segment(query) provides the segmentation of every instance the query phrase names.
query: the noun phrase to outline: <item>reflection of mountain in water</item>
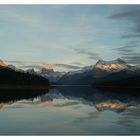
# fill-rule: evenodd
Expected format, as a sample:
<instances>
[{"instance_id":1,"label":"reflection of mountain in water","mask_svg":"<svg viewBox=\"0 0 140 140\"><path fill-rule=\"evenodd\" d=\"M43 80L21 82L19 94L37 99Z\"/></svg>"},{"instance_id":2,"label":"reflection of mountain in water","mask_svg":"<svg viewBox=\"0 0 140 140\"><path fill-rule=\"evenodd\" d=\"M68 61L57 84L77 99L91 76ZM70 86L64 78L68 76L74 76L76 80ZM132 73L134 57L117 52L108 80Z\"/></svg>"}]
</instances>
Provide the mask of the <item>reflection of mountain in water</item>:
<instances>
[{"instance_id":1,"label":"reflection of mountain in water","mask_svg":"<svg viewBox=\"0 0 140 140\"><path fill-rule=\"evenodd\" d=\"M4 105L4 103L13 102L19 100L27 99L28 100L32 100L34 104L35 105L36 104L48 106L52 105L54 100L60 99L64 100L67 99L70 101L75 101L73 102L67 102L64 104L59 105L59 107L61 107L71 105L76 105L77 103L76 101L81 102L79 103L86 104L91 106L95 106L98 111L109 110L117 112L120 112L131 106L136 106L140 104L140 99L138 93L133 91L128 91L124 90L118 91L99 90L88 87L78 86L80 87L74 86L65 87L61 86L56 87L56 88L48 90L31 90L29 91L25 90L13 91L15 90L9 91L1 91L2 94L0 94L0 107L1 109ZM37 101L32 99L37 98L38 96Z\"/></svg>"},{"instance_id":2,"label":"reflection of mountain in water","mask_svg":"<svg viewBox=\"0 0 140 140\"><path fill-rule=\"evenodd\" d=\"M29 99L32 100L36 97L41 96L41 95L46 93L49 91L47 90L0 90L0 108L2 108L5 103L14 102L20 100L26 99L29 100Z\"/></svg>"},{"instance_id":3,"label":"reflection of mountain in water","mask_svg":"<svg viewBox=\"0 0 140 140\"><path fill-rule=\"evenodd\" d=\"M97 109L99 111L108 110L112 110L118 112L120 112L124 110L128 107L131 106L135 106L139 104L140 104L140 98L138 98L138 94L135 90L135 94L134 91L128 91L124 90L118 91L99 90L90 88L91 87L59 87L58 90L59 91L63 94L62 95L70 99L78 99L82 101L82 102L90 105L94 105Z\"/></svg>"},{"instance_id":4,"label":"reflection of mountain in water","mask_svg":"<svg viewBox=\"0 0 140 140\"><path fill-rule=\"evenodd\" d=\"M120 112L124 110L130 106L135 106L139 104L140 104L140 98L138 98L139 96L137 92L134 93L133 91L122 91L124 90L118 91L106 91L94 89L90 87L83 87L71 86L69 87L58 87L55 89L51 89L47 94L40 96L40 100L43 102L49 101L53 101L55 99L64 99L75 100L79 101L84 104L90 105L91 106L95 106L98 111L108 110L112 110L118 112ZM62 106L68 105L68 104L66 104ZM71 105L70 103L69 104L70 105Z\"/></svg>"}]
</instances>

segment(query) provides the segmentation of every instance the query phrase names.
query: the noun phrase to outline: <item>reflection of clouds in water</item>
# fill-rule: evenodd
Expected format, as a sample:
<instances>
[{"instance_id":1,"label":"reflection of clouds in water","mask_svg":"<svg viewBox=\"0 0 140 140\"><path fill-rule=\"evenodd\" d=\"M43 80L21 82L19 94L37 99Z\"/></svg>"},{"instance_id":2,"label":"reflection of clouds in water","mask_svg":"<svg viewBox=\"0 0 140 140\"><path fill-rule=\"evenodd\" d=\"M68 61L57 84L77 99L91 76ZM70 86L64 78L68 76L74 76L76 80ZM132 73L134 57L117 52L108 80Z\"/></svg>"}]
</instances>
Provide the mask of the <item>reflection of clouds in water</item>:
<instances>
[{"instance_id":1,"label":"reflection of clouds in water","mask_svg":"<svg viewBox=\"0 0 140 140\"><path fill-rule=\"evenodd\" d=\"M138 126L140 125L139 118L140 120L140 108L136 107L131 107L133 108L129 108L125 111L120 114L121 115L118 120L117 123L118 125L122 125L123 126L129 131L132 133L133 130L133 133L138 133L139 135L138 131L139 133L140 129Z\"/></svg>"},{"instance_id":2,"label":"reflection of clouds in water","mask_svg":"<svg viewBox=\"0 0 140 140\"><path fill-rule=\"evenodd\" d=\"M42 133L47 131L50 135L50 133L54 134L54 133L58 132L58 134L97 134L101 135L106 134L118 134L116 135L125 134L139 134L140 130L139 128L140 124L139 122L140 111L137 107L138 107L139 101L137 97L132 98L131 96L126 96L121 100L122 98L113 93L109 96L111 94L107 94L103 92L105 91L99 92L86 92L87 90L80 89L74 90L67 88L67 91L58 92L57 90L50 90L48 93L36 98L27 100L22 100L15 102L10 102L13 104L6 105L6 108L13 108L16 112L21 111L21 112L26 111L33 111L38 116L36 116L39 120L36 125L36 128ZM127 109L122 112L114 112L114 109L118 110ZM24 121L27 121L26 118L29 119L28 116L23 116ZM133 105L138 105L135 107L126 106L130 104ZM31 120L35 115L31 113ZM116 99L113 97L119 97ZM102 111L98 111L99 108ZM32 129L35 129L34 125ZM19 108L17 110L14 108ZM20 113L16 114L21 115Z\"/></svg>"},{"instance_id":3,"label":"reflection of clouds in water","mask_svg":"<svg viewBox=\"0 0 140 140\"><path fill-rule=\"evenodd\" d=\"M137 125L134 125L133 121L128 118L122 118L118 120L117 124L121 125L127 128L129 132L130 131L135 131L137 129L136 126Z\"/></svg>"},{"instance_id":4,"label":"reflection of clouds in water","mask_svg":"<svg viewBox=\"0 0 140 140\"><path fill-rule=\"evenodd\" d=\"M55 135L53 134L58 135L95 135L96 133L92 131L92 132L89 131L83 127L80 127L74 124L72 125L71 123L63 121L63 123L61 120L61 123L54 121L55 122L51 122L51 126L50 124L47 124L48 127L46 127L46 123L41 124L43 125L36 126L40 128L39 129L43 132L43 131L48 132L49 135Z\"/></svg>"},{"instance_id":5,"label":"reflection of clouds in water","mask_svg":"<svg viewBox=\"0 0 140 140\"><path fill-rule=\"evenodd\" d=\"M12 104L13 105L8 105L8 104L4 107L7 108L35 108L38 107L38 108L42 107L40 108L45 107L51 107L49 106L56 107L66 107L71 106L69 107L73 106L72 107L80 104L80 101L73 100L63 99L54 99L54 100L40 101L42 100L28 101L29 102L22 100L24 101L19 101L18 103L18 101Z\"/></svg>"},{"instance_id":6,"label":"reflection of clouds in water","mask_svg":"<svg viewBox=\"0 0 140 140\"><path fill-rule=\"evenodd\" d=\"M98 120L100 116L100 112L89 112L86 117L82 117L76 118L78 119L74 121L78 122L89 121L89 120L96 119L98 118Z\"/></svg>"},{"instance_id":7,"label":"reflection of clouds in water","mask_svg":"<svg viewBox=\"0 0 140 140\"><path fill-rule=\"evenodd\" d=\"M78 106L75 106L72 108L76 110L81 108L81 106L79 104Z\"/></svg>"},{"instance_id":8,"label":"reflection of clouds in water","mask_svg":"<svg viewBox=\"0 0 140 140\"><path fill-rule=\"evenodd\" d=\"M53 105L56 107L64 107L76 105L81 104L79 102L75 101L71 102L68 102L64 104L59 104Z\"/></svg>"}]
</instances>

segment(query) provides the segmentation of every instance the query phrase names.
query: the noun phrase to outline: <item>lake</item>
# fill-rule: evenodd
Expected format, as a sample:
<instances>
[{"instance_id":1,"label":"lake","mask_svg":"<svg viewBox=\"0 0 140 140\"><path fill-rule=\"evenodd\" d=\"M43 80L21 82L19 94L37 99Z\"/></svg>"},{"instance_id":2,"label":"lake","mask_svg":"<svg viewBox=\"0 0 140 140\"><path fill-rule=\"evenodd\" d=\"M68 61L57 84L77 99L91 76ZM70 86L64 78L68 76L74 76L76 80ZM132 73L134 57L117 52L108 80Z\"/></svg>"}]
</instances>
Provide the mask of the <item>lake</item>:
<instances>
[{"instance_id":1,"label":"lake","mask_svg":"<svg viewBox=\"0 0 140 140\"><path fill-rule=\"evenodd\" d=\"M60 86L47 90L0 90L0 135L140 135L140 93L136 91L104 90L99 90L86 86Z\"/></svg>"}]
</instances>

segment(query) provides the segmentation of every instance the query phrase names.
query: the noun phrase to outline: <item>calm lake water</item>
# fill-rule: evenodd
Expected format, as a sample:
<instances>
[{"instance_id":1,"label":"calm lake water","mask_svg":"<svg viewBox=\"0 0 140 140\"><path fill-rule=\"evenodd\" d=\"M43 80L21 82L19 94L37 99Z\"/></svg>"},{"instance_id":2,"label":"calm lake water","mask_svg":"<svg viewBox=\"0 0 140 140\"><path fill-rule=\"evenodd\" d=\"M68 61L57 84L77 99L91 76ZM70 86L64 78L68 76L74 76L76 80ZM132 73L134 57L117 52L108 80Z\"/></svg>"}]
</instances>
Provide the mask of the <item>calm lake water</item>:
<instances>
[{"instance_id":1,"label":"calm lake water","mask_svg":"<svg viewBox=\"0 0 140 140\"><path fill-rule=\"evenodd\" d=\"M130 92L126 91L114 91L96 90L89 87L74 87L58 87L47 91L43 90L39 91L26 91L28 90L20 91L0 91L0 135L140 135L140 99L139 92L134 91Z\"/></svg>"}]
</instances>

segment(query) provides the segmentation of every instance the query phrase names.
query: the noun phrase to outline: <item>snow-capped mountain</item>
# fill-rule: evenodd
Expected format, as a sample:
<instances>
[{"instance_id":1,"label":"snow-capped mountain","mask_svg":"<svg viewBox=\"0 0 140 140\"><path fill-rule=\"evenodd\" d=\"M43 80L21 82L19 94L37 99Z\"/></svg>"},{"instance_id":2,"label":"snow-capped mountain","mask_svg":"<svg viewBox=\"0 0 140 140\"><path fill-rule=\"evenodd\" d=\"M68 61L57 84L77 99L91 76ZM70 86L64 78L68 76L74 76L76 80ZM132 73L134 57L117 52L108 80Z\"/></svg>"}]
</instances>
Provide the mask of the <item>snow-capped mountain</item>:
<instances>
[{"instance_id":1,"label":"snow-capped mountain","mask_svg":"<svg viewBox=\"0 0 140 140\"><path fill-rule=\"evenodd\" d=\"M119 59L118 59L111 63L99 63L99 67L98 65L98 61L95 67L97 66L97 67L94 72L94 77L97 79L93 81L93 86L98 87L106 87L123 88L129 88L133 87L134 88L138 88L140 85L140 66L138 65L135 66L129 65L123 61Z\"/></svg>"},{"instance_id":2,"label":"snow-capped mountain","mask_svg":"<svg viewBox=\"0 0 140 140\"><path fill-rule=\"evenodd\" d=\"M121 59L117 59L113 61L109 61L99 60L98 61L95 66L94 69L94 77L98 78L106 76L109 74L116 72L118 72L122 70L129 69L130 67L129 65L122 60Z\"/></svg>"},{"instance_id":3,"label":"snow-capped mountain","mask_svg":"<svg viewBox=\"0 0 140 140\"><path fill-rule=\"evenodd\" d=\"M21 72L33 74L39 76L45 77L47 79L52 83L70 85L90 85L94 83L95 85L96 81L100 81L104 82L107 80L111 80L123 78L130 78L134 76L140 76L140 65L134 65L136 66L128 65L127 63L120 59L115 59L117 60L110 61L98 60L96 64L84 67L79 70L75 71L63 72L58 72L51 69L42 68L41 70L37 71L36 72L33 68L25 71L19 69L12 65L8 65L6 64L1 60L0 59L0 64L1 68L10 69L14 70L16 72Z\"/></svg>"},{"instance_id":4,"label":"snow-capped mountain","mask_svg":"<svg viewBox=\"0 0 140 140\"><path fill-rule=\"evenodd\" d=\"M7 66L4 62L0 59L0 66Z\"/></svg>"},{"instance_id":5,"label":"snow-capped mountain","mask_svg":"<svg viewBox=\"0 0 140 140\"><path fill-rule=\"evenodd\" d=\"M120 59L117 59L113 61L109 61L99 60L98 61L95 66L96 69L100 69L109 71L113 72L111 71L118 71L129 68L129 65L127 63Z\"/></svg>"},{"instance_id":6,"label":"snow-capped mountain","mask_svg":"<svg viewBox=\"0 0 140 140\"><path fill-rule=\"evenodd\" d=\"M0 59L0 67L8 68L9 70L9 68L15 71L25 72L21 69L19 69L14 66L15 65L10 65L6 64L3 60Z\"/></svg>"},{"instance_id":7,"label":"snow-capped mountain","mask_svg":"<svg viewBox=\"0 0 140 140\"><path fill-rule=\"evenodd\" d=\"M132 71L136 73L140 74L140 65L136 65L134 66L133 66L129 69Z\"/></svg>"},{"instance_id":8,"label":"snow-capped mountain","mask_svg":"<svg viewBox=\"0 0 140 140\"><path fill-rule=\"evenodd\" d=\"M74 85L87 85L91 84L94 77L93 78L93 74L94 66L88 66L90 67L85 67L80 70L76 71L68 72L61 77L58 81L59 84Z\"/></svg>"},{"instance_id":9,"label":"snow-capped mountain","mask_svg":"<svg viewBox=\"0 0 140 140\"><path fill-rule=\"evenodd\" d=\"M81 74L85 72L91 71L94 67L94 65L89 65L91 66L86 66L80 69L81 70L71 71L67 72L67 74L72 75L77 74Z\"/></svg>"},{"instance_id":10,"label":"snow-capped mountain","mask_svg":"<svg viewBox=\"0 0 140 140\"><path fill-rule=\"evenodd\" d=\"M66 74L69 75L81 74L87 72L94 71L94 76L97 77L98 77L99 74L101 76L106 75L105 72L109 74L109 73L116 72L117 72L124 69L128 69L130 66L122 60L121 59L117 59L113 61L109 61L99 60L98 61L95 65L86 66L81 69L80 70L67 72Z\"/></svg>"},{"instance_id":11,"label":"snow-capped mountain","mask_svg":"<svg viewBox=\"0 0 140 140\"><path fill-rule=\"evenodd\" d=\"M98 60L98 62L94 65L90 65L92 66L85 67L80 70L66 73L58 82L60 83L58 84L90 84L94 81L98 79L105 78L103 77L109 76L110 78L115 77L119 78L121 74L121 77L126 77L137 76L135 75L140 74L140 65L132 66L127 64L127 63L120 59L115 59L117 60L110 61Z\"/></svg>"},{"instance_id":12,"label":"snow-capped mountain","mask_svg":"<svg viewBox=\"0 0 140 140\"><path fill-rule=\"evenodd\" d=\"M6 65L2 60L0 63L1 63L0 70L0 84L3 85L7 85L11 88L13 88L13 84L14 86L17 85L43 85L44 83L45 87L47 85L48 87L49 83L48 79L34 74L35 75L28 74L24 71L16 68L15 66L11 65Z\"/></svg>"},{"instance_id":13,"label":"snow-capped mountain","mask_svg":"<svg viewBox=\"0 0 140 140\"><path fill-rule=\"evenodd\" d=\"M52 69L50 69L42 68L41 70L36 73L38 74L49 79L51 83L52 82L55 82L61 78L65 73L63 72L56 72Z\"/></svg>"}]
</instances>

